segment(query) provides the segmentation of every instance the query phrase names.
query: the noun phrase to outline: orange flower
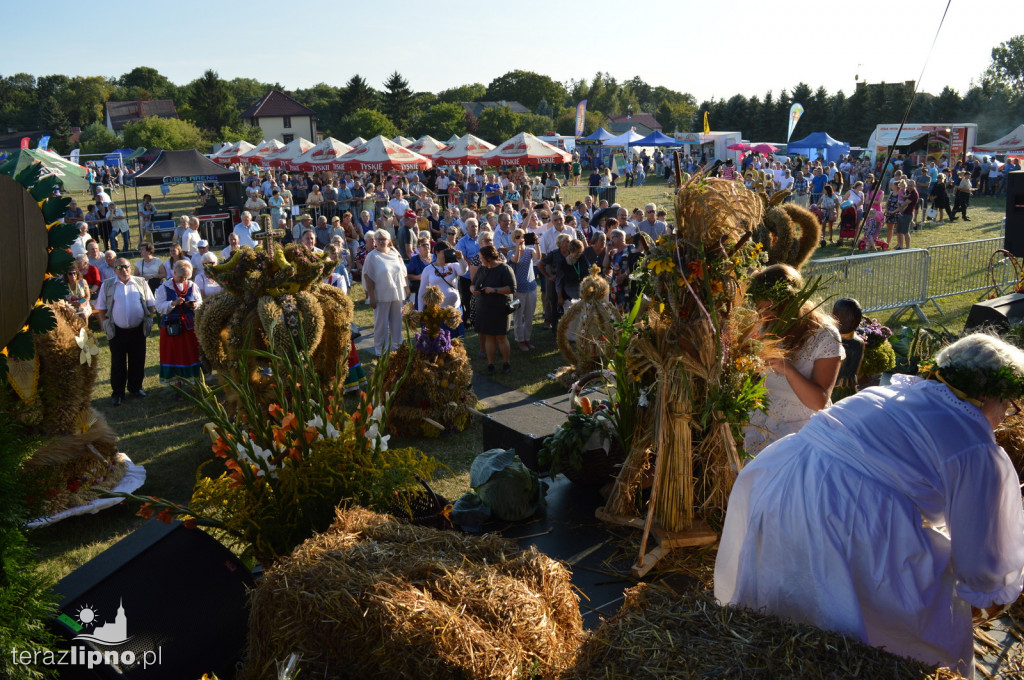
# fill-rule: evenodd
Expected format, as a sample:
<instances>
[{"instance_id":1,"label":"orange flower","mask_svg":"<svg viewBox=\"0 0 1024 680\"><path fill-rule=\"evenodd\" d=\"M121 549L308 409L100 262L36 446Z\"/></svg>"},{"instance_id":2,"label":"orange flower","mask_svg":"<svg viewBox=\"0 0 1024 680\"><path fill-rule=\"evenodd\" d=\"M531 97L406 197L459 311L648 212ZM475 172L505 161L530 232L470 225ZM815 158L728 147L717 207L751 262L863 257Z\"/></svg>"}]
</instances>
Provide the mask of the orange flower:
<instances>
[{"instance_id":1,"label":"orange flower","mask_svg":"<svg viewBox=\"0 0 1024 680\"><path fill-rule=\"evenodd\" d=\"M198 527L196 518L189 518L184 520L183 524L186 529L194 529Z\"/></svg>"},{"instance_id":2,"label":"orange flower","mask_svg":"<svg viewBox=\"0 0 1024 680\"><path fill-rule=\"evenodd\" d=\"M698 279L703 279L704 273L701 261L691 261L686 264L692 276Z\"/></svg>"},{"instance_id":3,"label":"orange flower","mask_svg":"<svg viewBox=\"0 0 1024 680\"><path fill-rule=\"evenodd\" d=\"M144 503L139 509L136 515L148 520L153 516L154 511L151 503Z\"/></svg>"},{"instance_id":4,"label":"orange flower","mask_svg":"<svg viewBox=\"0 0 1024 680\"><path fill-rule=\"evenodd\" d=\"M268 412L272 417L279 418L283 416L284 412L281 406L273 402L268 408Z\"/></svg>"},{"instance_id":5,"label":"orange flower","mask_svg":"<svg viewBox=\"0 0 1024 680\"><path fill-rule=\"evenodd\" d=\"M222 437L218 437L218 438L214 445L211 447L216 457L222 458L226 458L228 453L232 450Z\"/></svg>"},{"instance_id":6,"label":"orange flower","mask_svg":"<svg viewBox=\"0 0 1024 680\"><path fill-rule=\"evenodd\" d=\"M281 421L281 430L286 432L292 429L296 426L297 422L296 417L294 413L289 413L283 417Z\"/></svg>"},{"instance_id":7,"label":"orange flower","mask_svg":"<svg viewBox=\"0 0 1024 680\"><path fill-rule=\"evenodd\" d=\"M710 284L712 294L717 295L721 294L723 291L723 284L718 280L713 280Z\"/></svg>"},{"instance_id":8,"label":"orange flower","mask_svg":"<svg viewBox=\"0 0 1024 680\"><path fill-rule=\"evenodd\" d=\"M301 451L296 447L292 447L288 453L288 457L297 462L301 462L302 458Z\"/></svg>"},{"instance_id":9,"label":"orange flower","mask_svg":"<svg viewBox=\"0 0 1024 680\"><path fill-rule=\"evenodd\" d=\"M279 444L283 444L290 440L289 434L288 430L281 428L274 428L274 432L273 437L274 441Z\"/></svg>"},{"instance_id":10,"label":"orange flower","mask_svg":"<svg viewBox=\"0 0 1024 680\"><path fill-rule=\"evenodd\" d=\"M307 426L304 430L303 433L306 443L308 444L315 440L319 434L315 428Z\"/></svg>"},{"instance_id":11,"label":"orange flower","mask_svg":"<svg viewBox=\"0 0 1024 680\"><path fill-rule=\"evenodd\" d=\"M160 511L157 515L157 519L163 523L168 524L172 521L173 517L169 510L165 508Z\"/></svg>"}]
</instances>

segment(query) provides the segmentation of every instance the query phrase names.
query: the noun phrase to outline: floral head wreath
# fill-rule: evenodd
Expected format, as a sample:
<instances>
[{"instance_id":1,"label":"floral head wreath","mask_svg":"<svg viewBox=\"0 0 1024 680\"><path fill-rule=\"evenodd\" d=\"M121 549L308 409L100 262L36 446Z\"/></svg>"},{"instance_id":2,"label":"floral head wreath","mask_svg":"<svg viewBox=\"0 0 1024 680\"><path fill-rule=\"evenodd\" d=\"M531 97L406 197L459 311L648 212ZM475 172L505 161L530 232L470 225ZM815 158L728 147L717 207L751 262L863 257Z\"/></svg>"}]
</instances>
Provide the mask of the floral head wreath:
<instances>
[{"instance_id":1,"label":"floral head wreath","mask_svg":"<svg viewBox=\"0 0 1024 680\"><path fill-rule=\"evenodd\" d=\"M933 363L920 366L919 373L925 379L937 380L947 385L955 395L964 400L979 406L983 397L1005 400L1015 399L1024 394L1024 376L1019 375L1010 367L1005 365L991 371L985 372L972 368L963 368L955 366L940 367Z\"/></svg>"},{"instance_id":2,"label":"floral head wreath","mask_svg":"<svg viewBox=\"0 0 1024 680\"><path fill-rule=\"evenodd\" d=\"M783 279L779 279L771 284L759 279L754 279L748 288L747 295L756 302L767 301L773 304L779 304L789 300L794 296L787 280Z\"/></svg>"}]
</instances>

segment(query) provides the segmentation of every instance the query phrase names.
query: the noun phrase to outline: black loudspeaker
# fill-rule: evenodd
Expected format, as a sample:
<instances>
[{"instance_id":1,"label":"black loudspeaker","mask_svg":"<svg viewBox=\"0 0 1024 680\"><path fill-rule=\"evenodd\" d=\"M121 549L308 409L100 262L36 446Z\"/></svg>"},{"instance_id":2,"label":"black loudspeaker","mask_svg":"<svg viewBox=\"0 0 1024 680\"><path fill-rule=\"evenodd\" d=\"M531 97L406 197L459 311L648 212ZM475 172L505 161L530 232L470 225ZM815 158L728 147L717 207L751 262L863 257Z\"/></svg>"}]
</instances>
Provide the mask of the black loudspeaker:
<instances>
[{"instance_id":1,"label":"black loudspeaker","mask_svg":"<svg viewBox=\"0 0 1024 680\"><path fill-rule=\"evenodd\" d=\"M1006 204L1004 248L1018 258L1024 257L1024 171L1015 171L1006 174Z\"/></svg>"},{"instance_id":2,"label":"black loudspeaker","mask_svg":"<svg viewBox=\"0 0 1024 680\"><path fill-rule=\"evenodd\" d=\"M1020 323L1024 316L1024 294L1015 293L978 303L973 305L970 311L964 327L965 332L983 327L992 327L1001 332L1009 329L1012 324Z\"/></svg>"},{"instance_id":3,"label":"black loudspeaker","mask_svg":"<svg viewBox=\"0 0 1024 680\"><path fill-rule=\"evenodd\" d=\"M496 448L506 449L513 448L524 464L532 470L539 471L538 454L545 438L553 434L566 421L566 414L538 401L531 401L488 413L482 423L483 446L485 450Z\"/></svg>"},{"instance_id":4,"label":"black loudspeaker","mask_svg":"<svg viewBox=\"0 0 1024 680\"><path fill-rule=\"evenodd\" d=\"M57 658L60 678L158 678L201 678L204 673L215 673L222 678L232 678L244 648L248 622L247 596L254 582L251 574L229 550L202 530L188 529L179 523L167 525L155 520L149 522L60 581L55 589L60 599L59 612L52 625L62 638L63 662Z\"/></svg>"},{"instance_id":5,"label":"black loudspeaker","mask_svg":"<svg viewBox=\"0 0 1024 680\"><path fill-rule=\"evenodd\" d=\"M223 185L224 197L224 206L229 206L242 207L246 201L244 189L241 182L228 182Z\"/></svg>"}]
</instances>

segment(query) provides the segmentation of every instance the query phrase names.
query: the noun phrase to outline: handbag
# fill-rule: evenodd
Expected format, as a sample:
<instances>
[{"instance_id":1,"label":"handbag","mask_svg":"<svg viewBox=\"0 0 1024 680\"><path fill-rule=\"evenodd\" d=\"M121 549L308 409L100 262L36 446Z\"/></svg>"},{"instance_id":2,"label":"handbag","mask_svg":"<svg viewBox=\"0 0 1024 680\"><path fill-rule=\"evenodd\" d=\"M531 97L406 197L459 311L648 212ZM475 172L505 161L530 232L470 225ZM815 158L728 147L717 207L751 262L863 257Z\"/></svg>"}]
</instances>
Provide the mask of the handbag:
<instances>
[{"instance_id":1,"label":"handbag","mask_svg":"<svg viewBox=\"0 0 1024 680\"><path fill-rule=\"evenodd\" d=\"M927 220L934 220L938 215L938 210L933 206L927 209L925 215Z\"/></svg>"},{"instance_id":2,"label":"handbag","mask_svg":"<svg viewBox=\"0 0 1024 680\"><path fill-rule=\"evenodd\" d=\"M164 321L165 334L170 337L178 336L182 334L182 322L180 314L176 319L169 316L171 315L166 315Z\"/></svg>"}]
</instances>

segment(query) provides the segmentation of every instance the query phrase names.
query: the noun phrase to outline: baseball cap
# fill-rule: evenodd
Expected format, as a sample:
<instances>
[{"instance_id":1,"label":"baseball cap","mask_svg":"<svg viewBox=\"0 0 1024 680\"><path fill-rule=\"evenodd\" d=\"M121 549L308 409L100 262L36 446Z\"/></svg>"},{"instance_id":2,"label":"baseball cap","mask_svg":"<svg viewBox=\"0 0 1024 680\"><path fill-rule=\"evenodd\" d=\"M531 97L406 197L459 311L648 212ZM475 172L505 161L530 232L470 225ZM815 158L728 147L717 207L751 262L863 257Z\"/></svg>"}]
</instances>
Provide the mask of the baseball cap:
<instances>
[{"instance_id":1,"label":"baseball cap","mask_svg":"<svg viewBox=\"0 0 1024 680\"><path fill-rule=\"evenodd\" d=\"M414 218L418 216L417 212L414 210L410 209L405 212L404 217L407 218L413 217Z\"/></svg>"},{"instance_id":2,"label":"baseball cap","mask_svg":"<svg viewBox=\"0 0 1024 680\"><path fill-rule=\"evenodd\" d=\"M209 247L209 243L208 241L204 239L205 240L200 240L197 244L198 249L199 248L205 248Z\"/></svg>"}]
</instances>

